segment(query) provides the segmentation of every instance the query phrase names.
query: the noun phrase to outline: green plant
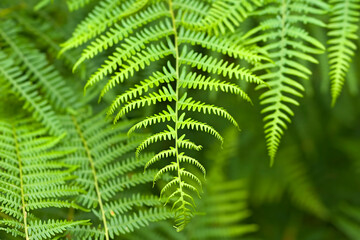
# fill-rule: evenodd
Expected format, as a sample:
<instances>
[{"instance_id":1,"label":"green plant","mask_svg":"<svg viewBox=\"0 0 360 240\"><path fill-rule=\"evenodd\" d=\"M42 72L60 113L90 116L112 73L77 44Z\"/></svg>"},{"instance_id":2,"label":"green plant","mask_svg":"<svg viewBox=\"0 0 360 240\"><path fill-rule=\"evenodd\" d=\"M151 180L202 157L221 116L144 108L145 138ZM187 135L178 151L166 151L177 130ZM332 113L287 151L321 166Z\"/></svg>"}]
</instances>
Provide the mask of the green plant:
<instances>
[{"instance_id":1,"label":"green plant","mask_svg":"<svg viewBox=\"0 0 360 240\"><path fill-rule=\"evenodd\" d=\"M360 235L358 179L360 154L358 150L360 133L358 122L360 116L358 55L360 7L360 0L128 0L68 0L64 1L4 0L0 2L0 239L275 239L357 239ZM266 144L261 141L264 127ZM222 131L229 122L234 126ZM264 114L262 123L258 112ZM260 95L260 101L253 100Z\"/></svg>"}]
</instances>

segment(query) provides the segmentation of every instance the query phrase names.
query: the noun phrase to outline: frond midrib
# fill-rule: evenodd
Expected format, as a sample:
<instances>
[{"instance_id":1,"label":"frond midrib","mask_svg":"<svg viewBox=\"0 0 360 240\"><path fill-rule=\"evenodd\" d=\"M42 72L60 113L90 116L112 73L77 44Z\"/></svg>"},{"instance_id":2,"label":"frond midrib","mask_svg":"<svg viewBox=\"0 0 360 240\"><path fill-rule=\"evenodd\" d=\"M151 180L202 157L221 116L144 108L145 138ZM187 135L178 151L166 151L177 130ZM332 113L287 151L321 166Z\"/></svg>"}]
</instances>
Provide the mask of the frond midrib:
<instances>
[{"instance_id":1,"label":"frond midrib","mask_svg":"<svg viewBox=\"0 0 360 240\"><path fill-rule=\"evenodd\" d=\"M24 228L26 240L29 240L28 228L27 219L26 205L25 201L24 186L23 175L22 164L22 160L20 152L20 148L16 131L14 124L12 124L13 138L14 138L16 154L18 161L19 169L20 187L21 197L22 207L21 205L23 216Z\"/></svg>"},{"instance_id":2,"label":"frond midrib","mask_svg":"<svg viewBox=\"0 0 360 240\"><path fill-rule=\"evenodd\" d=\"M94 184L98 202L101 213L103 224L104 225L105 239L108 240L110 239L109 234L109 229L106 218L100 190L98 180L97 174L94 161L90 149L79 124L77 120L74 116L72 116L72 120L75 126L77 132L80 138L84 148L86 152L87 158L88 158L94 180Z\"/></svg>"},{"instance_id":3,"label":"frond midrib","mask_svg":"<svg viewBox=\"0 0 360 240\"><path fill-rule=\"evenodd\" d=\"M184 192L181 178L179 154L178 143L178 135L179 125L178 127L179 114L178 110L179 108L178 104L179 100L179 89L180 83L179 85L180 77L179 69L180 65L180 58L178 40L178 34L176 26L176 21L175 14L173 8L173 4L172 0L169 0L169 9L171 16L172 23L174 31L174 39L175 55L175 59L176 63L175 68L176 73L175 74L176 83L175 96L175 120L174 118L175 126L175 153L177 169L177 176L179 183L179 192L181 196L180 197L182 204L182 206L186 206L183 194L184 194ZM182 227L178 228L177 227L177 231L183 230L180 228ZM184 215L184 219L186 218Z\"/></svg>"}]
</instances>

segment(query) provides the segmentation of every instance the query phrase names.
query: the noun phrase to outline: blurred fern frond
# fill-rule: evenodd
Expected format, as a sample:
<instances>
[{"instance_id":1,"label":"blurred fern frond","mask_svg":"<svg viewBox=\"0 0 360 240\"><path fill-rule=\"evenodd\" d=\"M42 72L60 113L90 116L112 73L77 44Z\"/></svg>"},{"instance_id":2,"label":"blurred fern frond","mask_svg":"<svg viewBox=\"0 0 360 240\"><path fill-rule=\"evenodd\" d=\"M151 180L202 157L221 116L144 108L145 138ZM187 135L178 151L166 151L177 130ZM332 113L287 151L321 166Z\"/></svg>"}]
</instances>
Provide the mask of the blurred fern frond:
<instances>
[{"instance_id":1,"label":"blurred fern frond","mask_svg":"<svg viewBox=\"0 0 360 240\"><path fill-rule=\"evenodd\" d=\"M341 92L350 64L357 48L355 41L359 38L357 34L358 27L360 20L360 15L359 11L360 7L360 0L333 0L329 2L332 6L331 11L331 18L328 26L329 30L328 34L330 38L328 44L330 45L328 49L329 53L330 74L331 86L332 105L334 105Z\"/></svg>"},{"instance_id":2,"label":"blurred fern frond","mask_svg":"<svg viewBox=\"0 0 360 240\"><path fill-rule=\"evenodd\" d=\"M48 219L42 220L33 213L42 209L60 208L59 209L67 208L84 209L67 199L70 197L74 197L80 194L83 190L76 186L68 186L67 181L74 178L73 173L77 166L65 164L64 160L69 151L56 148L59 142L64 136L58 137L50 137L46 135L47 130L31 120L27 119L23 120L7 122L2 120L0 124L0 208L3 217L0 221L0 230L17 237L24 239L51 239L62 234L69 229L82 224L87 224L87 220L77 221L71 221L56 219Z\"/></svg>"},{"instance_id":3,"label":"blurred fern frond","mask_svg":"<svg viewBox=\"0 0 360 240\"><path fill-rule=\"evenodd\" d=\"M0 70L1 81L11 89L19 98L25 102L24 107L28 111L33 113L33 117L44 124L49 129L52 134L61 135L64 131L57 116L57 112L65 112L72 108L77 100L76 95L59 73L46 59L46 55L40 52L28 38L21 36L22 30L13 20L8 20L0 23L0 59L1 63Z\"/></svg>"},{"instance_id":4,"label":"blurred fern frond","mask_svg":"<svg viewBox=\"0 0 360 240\"><path fill-rule=\"evenodd\" d=\"M343 204L343 205L339 207L338 213L334 216L333 222L338 228L342 230L349 239L354 240L358 239L360 231L360 208L356 206L354 206L350 204Z\"/></svg>"}]
</instances>

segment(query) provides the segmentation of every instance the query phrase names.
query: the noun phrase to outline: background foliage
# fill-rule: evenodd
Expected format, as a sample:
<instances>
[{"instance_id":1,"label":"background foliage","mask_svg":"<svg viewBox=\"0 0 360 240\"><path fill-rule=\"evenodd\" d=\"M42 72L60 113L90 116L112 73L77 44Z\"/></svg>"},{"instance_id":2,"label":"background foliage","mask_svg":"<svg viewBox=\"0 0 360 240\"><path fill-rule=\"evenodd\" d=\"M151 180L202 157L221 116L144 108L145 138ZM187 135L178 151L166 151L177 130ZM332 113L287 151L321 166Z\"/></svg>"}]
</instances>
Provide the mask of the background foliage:
<instances>
[{"instance_id":1,"label":"background foliage","mask_svg":"<svg viewBox=\"0 0 360 240\"><path fill-rule=\"evenodd\" d=\"M230 79L225 75L218 77L216 72L192 70L192 72L240 86L244 94L224 94L214 85L207 94L198 86L187 85L189 95L216 106L223 106L233 117L241 128L240 132L224 119L193 112L191 117L206 122L219 131L224 139L222 143L203 132L187 131L187 136L202 145L203 150L191 153L207 170L205 181L197 174L202 183L201 198L193 194L196 208L189 216L194 215L189 225L179 233L173 228L175 215L170 205L164 206L158 199L161 190L172 178L169 172L152 188L153 177L162 164L145 171L144 166L153 156L172 145L166 142L160 142L135 158L135 149L145 139L164 129L162 125L139 131L128 138L126 131L142 119L164 110L168 104L163 102L131 112L114 125L106 119L106 111L117 95L135 86L132 81L140 82L173 61L166 58L151 63L147 68L139 67L132 78L105 95L99 104L98 98L107 81L88 88L85 97L82 90L92 75L116 49L110 45L97 50L97 57L79 64L78 60L87 50L81 46L65 52L83 20L100 2L91 0L43 1L0 1L0 231L0 239L159 239L264 239L269 240L360 239L360 115L359 80L360 76L359 29L360 1L354 0L308 1L304 0L228 1L174 1L174 8L185 12L178 24L205 35L181 35L188 51L197 51L205 56L243 66L268 84L256 86L238 78ZM173 35L171 16L165 11L164 16L169 18L165 25L155 21L149 24L149 32L140 32L145 28L123 35L123 48L148 38L144 43L154 42L161 45L161 38ZM131 10L129 20L139 9L167 1L128 1L122 8ZM145 47L138 45L122 61L145 55L135 55ZM115 21L90 37L101 36L106 29L114 27ZM98 13L88 20L101 26ZM216 41L233 50L216 49ZM192 173L197 173L197 167L189 165L187 169ZM246 91L253 104L242 100ZM99 47L101 37L91 47ZM204 41L203 45L196 45L195 39ZM240 55L230 55L238 50ZM118 1L102 1L113 4ZM207 40L202 36L214 36ZM229 13L222 16L218 11Z\"/></svg>"}]
</instances>

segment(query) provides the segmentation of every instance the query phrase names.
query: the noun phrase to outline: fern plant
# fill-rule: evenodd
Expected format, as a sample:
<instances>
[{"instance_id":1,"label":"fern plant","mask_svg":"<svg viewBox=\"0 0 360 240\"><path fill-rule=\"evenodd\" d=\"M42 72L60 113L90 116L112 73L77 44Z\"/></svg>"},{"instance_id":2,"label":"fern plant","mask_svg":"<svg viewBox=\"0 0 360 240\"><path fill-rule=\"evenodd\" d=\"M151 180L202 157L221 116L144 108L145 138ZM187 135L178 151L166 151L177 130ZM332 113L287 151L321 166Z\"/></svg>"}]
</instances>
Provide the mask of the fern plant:
<instances>
[{"instance_id":1,"label":"fern plant","mask_svg":"<svg viewBox=\"0 0 360 240\"><path fill-rule=\"evenodd\" d=\"M272 61L268 63L257 66L255 70L264 72L261 77L266 81L270 88L265 88L266 85L260 85L257 89L265 89L264 93L260 96L261 105L265 105L261 113L265 114L264 121L265 136L268 150L272 166L282 136L294 113L290 106L300 104L295 98L303 96L304 87L299 80L303 79L307 80L312 72L301 62L308 62L315 63L319 62L311 55L323 53L325 49L323 44L309 34L302 26L309 23L321 27L326 27L324 23L313 15L324 14L329 7L324 1L320 0L311 1L303 0L296 1L290 0L269 0L264 7L253 14L261 18L266 17L258 26L250 30L244 38L249 38L249 42L265 42L263 49L267 51Z\"/></svg>"},{"instance_id":2,"label":"fern plant","mask_svg":"<svg viewBox=\"0 0 360 240\"><path fill-rule=\"evenodd\" d=\"M91 210L98 220L93 222L93 226L79 226L71 231L72 235L77 239L114 239L115 235L123 235L134 230L134 229L146 226L149 222L163 220L173 216L169 210L161 206L158 197L151 194L142 194L134 190L135 186L151 182L155 171L151 171L144 173L135 171L153 156L150 154L144 154L141 158L135 159L134 150L143 137L139 136L135 137L128 141L126 133L123 131L129 128L131 122L123 122L114 128L109 123L103 119L103 114L92 116L91 111L85 111L76 116L68 116L60 117L68 133L69 139L65 145L68 147L76 147L77 151L68 157L66 163L81 166L74 172L78 177L74 183L81 186L87 193L79 196L77 201ZM101 225L97 226L99 220ZM147 206L152 208L145 208Z\"/></svg>"},{"instance_id":3,"label":"fern plant","mask_svg":"<svg viewBox=\"0 0 360 240\"><path fill-rule=\"evenodd\" d=\"M359 0L330 1L314 0L73 0L59 1L43 0L1 0L0 5L0 239L265 239L269 240L288 239L357 239L359 235L359 150L359 101L355 96L359 93L358 46ZM261 117L249 106L252 82L260 85L268 150L272 164L276 154L277 164L269 169L261 132ZM277 154L279 143L295 112L291 105L298 105L303 94L302 104L296 111L296 121L289 130L289 135ZM219 133L227 119L236 126L246 126L239 137L235 128ZM338 100L345 78L350 91L345 91L336 108L330 109L327 97L332 97L332 106ZM81 97L84 79L88 80L86 86L86 97ZM118 124L113 125L104 118L106 114ZM170 227L175 216L175 227L180 233ZM155 153L144 152L150 146ZM95 103L98 95L103 104ZM61 49L61 59L55 59ZM224 142L221 149L217 141ZM318 95L320 85L323 95Z\"/></svg>"},{"instance_id":4,"label":"fern plant","mask_svg":"<svg viewBox=\"0 0 360 240\"><path fill-rule=\"evenodd\" d=\"M55 148L64 137L50 137L46 134L47 130L35 123L30 118L18 121L9 121L1 120L0 125L0 158L1 162L0 171L0 210L2 214L0 222L0 230L4 231L16 237L27 240L34 239L54 239L60 236L69 229L82 224L87 224L88 220L72 221L57 219L43 219L35 214L40 210L43 209L60 208L59 209L67 208L84 209L67 198L76 196L84 191L77 186L68 186L67 182L74 178L73 172L76 166L67 164L63 161L68 153L69 155L69 150Z\"/></svg>"},{"instance_id":5,"label":"fern plant","mask_svg":"<svg viewBox=\"0 0 360 240\"><path fill-rule=\"evenodd\" d=\"M189 89L216 91L236 94L250 102L249 97L232 79L261 84L262 80L251 72L248 68L242 67L232 62L221 60L199 51L195 47L224 54L235 59L242 59L254 65L265 58L258 53L257 49L246 45L235 45L231 38L220 38L212 34L231 30L245 18L244 11L251 11L258 1L229 1L210 4L206 1L189 1L185 0L153 1L138 0L136 1L101 1L77 27L70 39L62 45L64 51L87 43L79 60L75 65L74 69L86 60L92 59L109 48L116 45L111 54L87 82L85 89L103 80L108 79L100 95L100 99L107 93L118 85L126 81L131 81L134 74L147 67L154 62L162 62L163 67L153 71L146 79L119 94L113 101L108 110L108 115L116 114L114 123L130 112L143 107L165 102L166 108L159 113L145 118L134 125L128 132L163 123L167 124L164 130L150 136L137 147L137 155L150 145L158 142L171 141L171 146L167 149L160 151L145 164L145 169L156 163L162 163L163 167L154 175L154 183L165 173L172 172L174 177L162 188L161 195L167 202L172 201L172 206L175 212L177 230L182 230L192 217L194 209L193 194L200 194L202 182L197 173L188 169L187 164L195 166L205 175L205 167L185 150L200 150L202 146L187 138L183 130L207 132L222 141L220 133L207 123L199 121L190 117L192 112L200 112L225 118L238 128L236 120L223 108L197 100L190 96ZM220 5L232 10L224 16L216 14ZM207 9L210 14L204 14L203 9Z\"/></svg>"}]
</instances>

